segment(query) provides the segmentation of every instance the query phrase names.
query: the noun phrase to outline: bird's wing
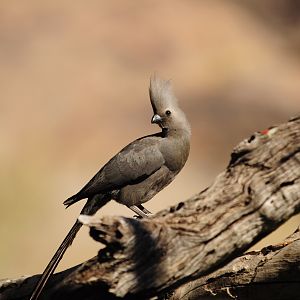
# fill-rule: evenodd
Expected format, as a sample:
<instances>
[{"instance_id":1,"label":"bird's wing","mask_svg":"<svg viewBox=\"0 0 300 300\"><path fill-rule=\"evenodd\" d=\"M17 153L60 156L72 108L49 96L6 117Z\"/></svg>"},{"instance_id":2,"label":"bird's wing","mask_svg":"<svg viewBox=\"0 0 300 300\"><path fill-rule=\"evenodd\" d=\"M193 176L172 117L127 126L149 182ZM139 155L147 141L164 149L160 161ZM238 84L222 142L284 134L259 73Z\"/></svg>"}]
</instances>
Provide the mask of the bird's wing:
<instances>
[{"instance_id":1,"label":"bird's wing","mask_svg":"<svg viewBox=\"0 0 300 300\"><path fill-rule=\"evenodd\" d=\"M149 136L136 140L124 148L107 163L87 184L78 194L82 197L101 192L118 189L124 186L140 182L158 170L165 162L164 158L159 148L159 138L154 136Z\"/></svg>"}]
</instances>

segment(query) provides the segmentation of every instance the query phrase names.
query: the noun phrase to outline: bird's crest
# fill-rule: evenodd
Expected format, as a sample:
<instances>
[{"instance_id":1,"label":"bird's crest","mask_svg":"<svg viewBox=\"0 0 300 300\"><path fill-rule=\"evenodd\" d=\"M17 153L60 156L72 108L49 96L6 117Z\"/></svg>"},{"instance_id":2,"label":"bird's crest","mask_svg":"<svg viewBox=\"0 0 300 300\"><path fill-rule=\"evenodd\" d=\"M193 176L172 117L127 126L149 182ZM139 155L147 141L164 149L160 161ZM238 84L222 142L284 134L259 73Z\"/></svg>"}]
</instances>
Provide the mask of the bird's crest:
<instances>
[{"instance_id":1,"label":"bird's crest","mask_svg":"<svg viewBox=\"0 0 300 300\"><path fill-rule=\"evenodd\" d=\"M177 100L174 94L173 93L172 85L170 80L164 80L159 78L155 75L152 75L150 79L150 83L149 92L151 103L154 111L168 107L172 107L177 106Z\"/></svg>"}]
</instances>

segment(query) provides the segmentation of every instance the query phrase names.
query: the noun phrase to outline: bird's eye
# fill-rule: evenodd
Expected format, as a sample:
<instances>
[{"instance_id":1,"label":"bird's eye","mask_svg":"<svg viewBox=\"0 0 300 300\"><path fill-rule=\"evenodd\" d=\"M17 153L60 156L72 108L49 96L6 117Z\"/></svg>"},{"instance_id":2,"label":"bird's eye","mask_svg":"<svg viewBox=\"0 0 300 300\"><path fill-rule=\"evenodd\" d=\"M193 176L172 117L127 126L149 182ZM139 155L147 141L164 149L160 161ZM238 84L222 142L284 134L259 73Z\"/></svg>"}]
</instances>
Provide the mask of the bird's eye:
<instances>
[{"instance_id":1,"label":"bird's eye","mask_svg":"<svg viewBox=\"0 0 300 300\"><path fill-rule=\"evenodd\" d=\"M172 115L171 114L171 111L170 110L166 110L165 114L168 116Z\"/></svg>"}]
</instances>

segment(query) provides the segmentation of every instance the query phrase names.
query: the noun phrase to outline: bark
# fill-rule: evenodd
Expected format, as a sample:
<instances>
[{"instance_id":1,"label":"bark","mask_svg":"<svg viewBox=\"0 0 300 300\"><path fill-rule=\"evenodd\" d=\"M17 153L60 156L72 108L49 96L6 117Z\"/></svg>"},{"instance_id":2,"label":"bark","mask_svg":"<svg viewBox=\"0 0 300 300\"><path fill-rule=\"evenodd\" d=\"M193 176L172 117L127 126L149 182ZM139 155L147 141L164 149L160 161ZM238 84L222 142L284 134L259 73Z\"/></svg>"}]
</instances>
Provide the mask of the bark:
<instances>
[{"instance_id":1,"label":"bark","mask_svg":"<svg viewBox=\"0 0 300 300\"><path fill-rule=\"evenodd\" d=\"M146 299L155 295L162 295L187 282L209 274L229 262L291 217L300 211L300 116L288 122L256 134L243 141L234 149L228 168L218 176L210 187L186 201L159 213L149 219L138 220L121 217L81 217L81 221L90 227L91 236L106 245L97 256L71 272L52 289L48 289L48 293L55 294L55 299L82 297L86 299L116 299L116 296L137 299ZM299 257L295 257L299 267Z\"/></svg>"},{"instance_id":2,"label":"bark","mask_svg":"<svg viewBox=\"0 0 300 300\"><path fill-rule=\"evenodd\" d=\"M220 299L225 300L235 299L252 300L252 299L261 300L269 299L276 300L285 300L300 299L300 230L280 244L269 246L264 248L260 251L253 251L237 258L224 267L207 276L202 277L186 284L178 288L168 300L194 300L198 299L205 300L216 300Z\"/></svg>"},{"instance_id":3,"label":"bark","mask_svg":"<svg viewBox=\"0 0 300 300\"><path fill-rule=\"evenodd\" d=\"M300 225L298 230L281 244L273 245L264 248L260 251L253 251L245 254L235 259L224 267L208 275L187 283L183 285L174 291L170 291L165 295L159 297L159 299L172 300L220 300L234 299L253 300L251 299L261 300L269 299L276 300L296 300L300 299L300 229ZM54 275L51 279L47 287L42 296L42 299L70 299L77 300L87 299L91 300L104 299L116 300L120 299L113 295L109 294L105 288L101 287L95 289L88 285L83 285L79 292L77 289L67 291L53 288L71 273L75 271L77 266L70 269ZM13 280L4 280L0 281L0 300L10 299L11 300L28 298L36 283L38 276L26 277Z\"/></svg>"}]
</instances>

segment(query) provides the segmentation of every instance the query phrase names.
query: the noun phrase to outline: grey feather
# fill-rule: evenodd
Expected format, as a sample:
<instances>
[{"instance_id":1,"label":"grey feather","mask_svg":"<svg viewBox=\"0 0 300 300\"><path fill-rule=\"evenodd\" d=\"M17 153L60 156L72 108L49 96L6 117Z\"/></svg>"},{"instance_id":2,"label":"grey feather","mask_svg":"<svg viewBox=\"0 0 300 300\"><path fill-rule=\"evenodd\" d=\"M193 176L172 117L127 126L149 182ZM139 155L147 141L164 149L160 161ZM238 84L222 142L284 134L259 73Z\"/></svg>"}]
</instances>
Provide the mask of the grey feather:
<instances>
[{"instance_id":1,"label":"grey feather","mask_svg":"<svg viewBox=\"0 0 300 300\"><path fill-rule=\"evenodd\" d=\"M132 185L139 182L149 176L160 168L164 163L164 158L158 147L157 140L159 137L155 136L148 136L133 142L124 148L107 163L87 184L79 193L71 197L76 198L77 201L81 199L89 197L97 193L106 192L111 192L121 188L127 185ZM64 203L68 205L68 200Z\"/></svg>"}]
</instances>

